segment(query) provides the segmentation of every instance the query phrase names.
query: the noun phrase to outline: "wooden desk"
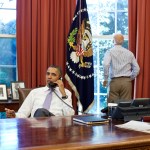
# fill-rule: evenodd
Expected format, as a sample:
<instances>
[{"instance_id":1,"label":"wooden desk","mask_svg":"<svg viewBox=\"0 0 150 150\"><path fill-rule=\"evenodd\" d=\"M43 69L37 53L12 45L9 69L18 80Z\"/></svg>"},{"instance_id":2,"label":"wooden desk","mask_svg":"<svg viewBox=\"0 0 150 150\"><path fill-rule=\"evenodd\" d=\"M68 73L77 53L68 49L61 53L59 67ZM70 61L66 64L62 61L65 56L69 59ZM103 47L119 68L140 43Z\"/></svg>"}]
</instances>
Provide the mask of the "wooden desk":
<instances>
[{"instance_id":1,"label":"wooden desk","mask_svg":"<svg viewBox=\"0 0 150 150\"><path fill-rule=\"evenodd\" d=\"M19 101L17 100L9 100L7 101L0 101L0 112L4 112L5 110L3 109L7 108L12 109L16 111L18 111L19 107Z\"/></svg>"},{"instance_id":2,"label":"wooden desk","mask_svg":"<svg viewBox=\"0 0 150 150\"><path fill-rule=\"evenodd\" d=\"M81 125L73 122L71 117L53 117L49 118L43 118L37 119L33 118L25 119L0 119L0 149L15 150L17 149L22 150L56 150L60 149L65 150L87 150L92 149L97 150L110 150L127 149L142 150L150 148L150 134L122 129L116 128L114 125L119 123L115 122L101 125L93 125L95 126L87 125Z\"/></svg>"}]
</instances>

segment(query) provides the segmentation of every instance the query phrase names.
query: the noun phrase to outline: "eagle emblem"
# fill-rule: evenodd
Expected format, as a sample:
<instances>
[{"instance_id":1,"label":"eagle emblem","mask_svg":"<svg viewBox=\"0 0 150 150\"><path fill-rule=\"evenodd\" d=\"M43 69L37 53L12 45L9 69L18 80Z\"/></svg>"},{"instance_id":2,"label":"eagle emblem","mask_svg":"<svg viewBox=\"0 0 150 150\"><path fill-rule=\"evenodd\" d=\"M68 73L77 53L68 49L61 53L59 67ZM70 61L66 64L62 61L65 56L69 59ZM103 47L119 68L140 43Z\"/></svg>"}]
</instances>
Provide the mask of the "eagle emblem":
<instances>
[{"instance_id":1,"label":"eagle emblem","mask_svg":"<svg viewBox=\"0 0 150 150\"><path fill-rule=\"evenodd\" d=\"M91 62L85 62L84 59L86 57L91 57L93 55L92 44L92 38L90 24L88 20L84 19L81 24L79 28L78 30L78 28L74 28L70 34L67 41L70 47L69 51L70 49L74 49L73 50L70 55L70 59L75 63L79 63L79 68L83 67L88 68L90 68L92 64Z\"/></svg>"}]
</instances>

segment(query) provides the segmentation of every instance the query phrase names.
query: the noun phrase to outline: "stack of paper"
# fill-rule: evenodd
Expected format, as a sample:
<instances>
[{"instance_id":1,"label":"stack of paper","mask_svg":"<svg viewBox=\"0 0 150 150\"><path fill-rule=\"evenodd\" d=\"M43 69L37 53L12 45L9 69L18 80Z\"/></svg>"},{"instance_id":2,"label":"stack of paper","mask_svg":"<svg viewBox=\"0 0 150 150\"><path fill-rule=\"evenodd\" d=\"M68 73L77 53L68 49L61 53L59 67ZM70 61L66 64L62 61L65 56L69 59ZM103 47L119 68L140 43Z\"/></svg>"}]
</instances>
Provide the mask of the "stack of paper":
<instances>
[{"instance_id":1,"label":"stack of paper","mask_svg":"<svg viewBox=\"0 0 150 150\"><path fill-rule=\"evenodd\" d=\"M150 123L138 121L132 121L134 120L130 121L126 123L119 125L115 125L116 127L126 129L137 131L148 133L150 133Z\"/></svg>"}]
</instances>

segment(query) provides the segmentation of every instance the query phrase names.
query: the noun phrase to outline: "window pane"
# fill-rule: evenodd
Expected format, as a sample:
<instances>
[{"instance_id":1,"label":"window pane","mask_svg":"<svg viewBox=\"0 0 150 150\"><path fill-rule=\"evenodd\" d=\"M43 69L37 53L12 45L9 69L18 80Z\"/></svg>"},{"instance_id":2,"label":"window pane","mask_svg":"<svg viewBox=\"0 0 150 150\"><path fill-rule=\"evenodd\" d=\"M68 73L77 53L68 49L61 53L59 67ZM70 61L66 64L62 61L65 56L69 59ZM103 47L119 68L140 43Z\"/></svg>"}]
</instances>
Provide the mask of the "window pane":
<instances>
[{"instance_id":1,"label":"window pane","mask_svg":"<svg viewBox=\"0 0 150 150\"><path fill-rule=\"evenodd\" d=\"M128 10L128 1L126 0L118 0L117 5L117 9L120 10Z\"/></svg>"},{"instance_id":2,"label":"window pane","mask_svg":"<svg viewBox=\"0 0 150 150\"><path fill-rule=\"evenodd\" d=\"M125 35L128 35L128 27L127 29L128 25L128 14L124 12L118 12L117 15L117 31L121 31L119 32Z\"/></svg>"},{"instance_id":3,"label":"window pane","mask_svg":"<svg viewBox=\"0 0 150 150\"><path fill-rule=\"evenodd\" d=\"M95 39L94 38L92 43L93 51L93 60L94 66L98 64L98 56L97 58L98 54L98 47L99 49L98 45L98 41Z\"/></svg>"},{"instance_id":4,"label":"window pane","mask_svg":"<svg viewBox=\"0 0 150 150\"><path fill-rule=\"evenodd\" d=\"M105 94L106 95L101 95L100 98L100 105L101 103L100 107L102 108L105 108L107 105L107 95Z\"/></svg>"},{"instance_id":5,"label":"window pane","mask_svg":"<svg viewBox=\"0 0 150 150\"><path fill-rule=\"evenodd\" d=\"M99 0L99 7L100 11L114 11L115 9L115 0Z\"/></svg>"},{"instance_id":6,"label":"window pane","mask_svg":"<svg viewBox=\"0 0 150 150\"><path fill-rule=\"evenodd\" d=\"M102 65L102 61L104 56L104 52L105 53L107 49L111 48L113 45L113 40L111 39L112 40L107 39L109 40L105 39L95 38L93 36L93 43L92 41L93 51L93 57L94 65Z\"/></svg>"},{"instance_id":7,"label":"window pane","mask_svg":"<svg viewBox=\"0 0 150 150\"><path fill-rule=\"evenodd\" d=\"M124 40L123 47L124 47L128 49L128 40Z\"/></svg>"},{"instance_id":8,"label":"window pane","mask_svg":"<svg viewBox=\"0 0 150 150\"><path fill-rule=\"evenodd\" d=\"M15 65L16 67L16 38L0 38L0 58L1 62L0 60L0 65Z\"/></svg>"},{"instance_id":9,"label":"window pane","mask_svg":"<svg viewBox=\"0 0 150 150\"><path fill-rule=\"evenodd\" d=\"M86 0L88 5L88 10L92 11L90 10L94 11L92 10L96 10L99 11L97 10L102 11L114 11L115 9L115 0Z\"/></svg>"},{"instance_id":10,"label":"window pane","mask_svg":"<svg viewBox=\"0 0 150 150\"><path fill-rule=\"evenodd\" d=\"M95 93L99 92L96 90L98 89L97 86L97 81L98 83L97 79L97 75L98 74L94 73L94 93ZM98 71L96 70L98 69L94 69L94 72Z\"/></svg>"},{"instance_id":11,"label":"window pane","mask_svg":"<svg viewBox=\"0 0 150 150\"><path fill-rule=\"evenodd\" d=\"M103 80L101 80L100 83L100 93L106 95L107 91L107 88L105 87L103 87Z\"/></svg>"},{"instance_id":12,"label":"window pane","mask_svg":"<svg viewBox=\"0 0 150 150\"><path fill-rule=\"evenodd\" d=\"M89 12L89 18L92 32L92 35L98 35L98 32L97 32L99 29L98 17L98 13L96 12Z\"/></svg>"},{"instance_id":13,"label":"window pane","mask_svg":"<svg viewBox=\"0 0 150 150\"><path fill-rule=\"evenodd\" d=\"M115 13L113 12L98 12L100 13L94 12L90 12L89 15L92 31L92 35L110 35L114 33L115 31Z\"/></svg>"},{"instance_id":14,"label":"window pane","mask_svg":"<svg viewBox=\"0 0 150 150\"><path fill-rule=\"evenodd\" d=\"M0 80L1 84L6 84L8 88L9 86L10 88L10 81L16 81L16 68L15 67L11 67L7 66L9 67L4 67L0 65Z\"/></svg>"},{"instance_id":15,"label":"window pane","mask_svg":"<svg viewBox=\"0 0 150 150\"><path fill-rule=\"evenodd\" d=\"M16 34L16 10L1 10L0 8L0 34Z\"/></svg>"},{"instance_id":16,"label":"window pane","mask_svg":"<svg viewBox=\"0 0 150 150\"><path fill-rule=\"evenodd\" d=\"M99 26L100 31L100 35L112 35L115 31L115 13L113 12L108 13L104 12L105 13L101 13L100 22L99 20L100 24L100 28Z\"/></svg>"},{"instance_id":17,"label":"window pane","mask_svg":"<svg viewBox=\"0 0 150 150\"><path fill-rule=\"evenodd\" d=\"M102 65L104 56L106 51L109 49L113 46L113 40L111 39L112 40L107 39L109 40L105 39L103 39L101 40L100 38L99 43L99 49L100 53L99 51L100 63L101 67Z\"/></svg>"},{"instance_id":18,"label":"window pane","mask_svg":"<svg viewBox=\"0 0 150 150\"><path fill-rule=\"evenodd\" d=\"M98 2L99 4L99 0L95 0L91 1L92 0L86 0L86 1L88 5L88 11L98 10L99 9Z\"/></svg>"},{"instance_id":19,"label":"window pane","mask_svg":"<svg viewBox=\"0 0 150 150\"><path fill-rule=\"evenodd\" d=\"M12 9L16 9L16 0L0 0L0 8L7 8Z\"/></svg>"},{"instance_id":20,"label":"window pane","mask_svg":"<svg viewBox=\"0 0 150 150\"><path fill-rule=\"evenodd\" d=\"M16 33L16 0L0 0L0 83L6 84L8 88L9 86L10 88L10 82L12 81L16 81L17 76L16 61L16 37L15 39ZM12 35L9 35L10 34Z\"/></svg>"}]
</instances>

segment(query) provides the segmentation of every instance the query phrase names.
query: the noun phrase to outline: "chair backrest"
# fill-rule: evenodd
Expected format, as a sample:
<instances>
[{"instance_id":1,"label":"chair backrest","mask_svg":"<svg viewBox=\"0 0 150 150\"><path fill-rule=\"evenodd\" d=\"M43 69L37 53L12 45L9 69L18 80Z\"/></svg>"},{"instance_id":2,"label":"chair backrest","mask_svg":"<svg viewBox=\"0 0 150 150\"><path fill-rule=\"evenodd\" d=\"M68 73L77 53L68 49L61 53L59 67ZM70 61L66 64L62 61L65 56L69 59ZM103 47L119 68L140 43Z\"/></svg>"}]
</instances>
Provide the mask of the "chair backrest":
<instances>
[{"instance_id":1,"label":"chair backrest","mask_svg":"<svg viewBox=\"0 0 150 150\"><path fill-rule=\"evenodd\" d=\"M18 89L19 97L19 107L20 107L25 99L32 89L33 88L20 88Z\"/></svg>"}]
</instances>

